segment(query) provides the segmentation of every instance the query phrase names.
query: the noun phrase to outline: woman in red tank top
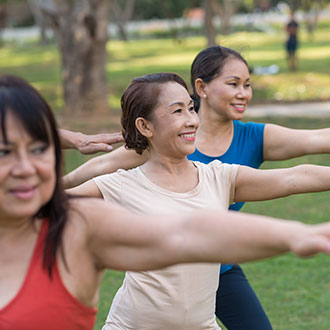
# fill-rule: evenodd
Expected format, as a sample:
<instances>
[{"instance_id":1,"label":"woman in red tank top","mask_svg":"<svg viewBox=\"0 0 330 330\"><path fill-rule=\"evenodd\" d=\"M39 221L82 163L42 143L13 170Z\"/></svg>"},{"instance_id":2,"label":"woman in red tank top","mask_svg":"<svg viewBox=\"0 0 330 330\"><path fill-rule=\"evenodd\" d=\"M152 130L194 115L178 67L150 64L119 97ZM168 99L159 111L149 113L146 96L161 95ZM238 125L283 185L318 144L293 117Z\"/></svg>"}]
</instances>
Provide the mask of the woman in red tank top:
<instances>
[{"instance_id":1,"label":"woman in red tank top","mask_svg":"<svg viewBox=\"0 0 330 330\"><path fill-rule=\"evenodd\" d=\"M290 251L302 256L323 252L330 253L330 224L308 226L288 221L283 222L259 216L236 214L218 211L202 211L187 215L173 216L138 216L104 201L86 198L68 197L63 190L61 180L61 148L55 120L48 104L32 86L17 77L1 76L0 81L0 292L0 330L92 330L95 319L99 285L105 268L136 271L155 269L182 262L225 262L233 263L259 259Z\"/></svg>"}]
</instances>

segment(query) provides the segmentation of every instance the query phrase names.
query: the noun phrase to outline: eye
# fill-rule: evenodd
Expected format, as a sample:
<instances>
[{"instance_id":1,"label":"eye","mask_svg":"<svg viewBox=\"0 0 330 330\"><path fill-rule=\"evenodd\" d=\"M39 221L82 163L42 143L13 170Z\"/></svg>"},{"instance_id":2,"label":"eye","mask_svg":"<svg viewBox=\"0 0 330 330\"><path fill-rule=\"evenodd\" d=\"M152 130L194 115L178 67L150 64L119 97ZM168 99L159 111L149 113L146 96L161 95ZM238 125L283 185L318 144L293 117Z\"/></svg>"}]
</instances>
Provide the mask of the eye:
<instances>
[{"instance_id":1,"label":"eye","mask_svg":"<svg viewBox=\"0 0 330 330\"><path fill-rule=\"evenodd\" d=\"M245 86L247 88L251 87L251 83L246 83Z\"/></svg>"},{"instance_id":2,"label":"eye","mask_svg":"<svg viewBox=\"0 0 330 330\"><path fill-rule=\"evenodd\" d=\"M235 86L236 88L237 84L236 82L230 82L232 83L228 83L228 85Z\"/></svg>"},{"instance_id":3,"label":"eye","mask_svg":"<svg viewBox=\"0 0 330 330\"><path fill-rule=\"evenodd\" d=\"M0 148L0 157L4 157L10 154L10 150L5 148Z\"/></svg>"},{"instance_id":4,"label":"eye","mask_svg":"<svg viewBox=\"0 0 330 330\"><path fill-rule=\"evenodd\" d=\"M174 109L173 113L182 113L182 109L180 108L175 110Z\"/></svg>"},{"instance_id":5,"label":"eye","mask_svg":"<svg viewBox=\"0 0 330 330\"><path fill-rule=\"evenodd\" d=\"M44 153L48 148L48 145L44 144L40 144L40 145L33 146L31 149L31 153L36 154L34 155L39 155Z\"/></svg>"},{"instance_id":6,"label":"eye","mask_svg":"<svg viewBox=\"0 0 330 330\"><path fill-rule=\"evenodd\" d=\"M193 105L188 108L188 109L190 112L194 112L195 110L194 106Z\"/></svg>"}]
</instances>

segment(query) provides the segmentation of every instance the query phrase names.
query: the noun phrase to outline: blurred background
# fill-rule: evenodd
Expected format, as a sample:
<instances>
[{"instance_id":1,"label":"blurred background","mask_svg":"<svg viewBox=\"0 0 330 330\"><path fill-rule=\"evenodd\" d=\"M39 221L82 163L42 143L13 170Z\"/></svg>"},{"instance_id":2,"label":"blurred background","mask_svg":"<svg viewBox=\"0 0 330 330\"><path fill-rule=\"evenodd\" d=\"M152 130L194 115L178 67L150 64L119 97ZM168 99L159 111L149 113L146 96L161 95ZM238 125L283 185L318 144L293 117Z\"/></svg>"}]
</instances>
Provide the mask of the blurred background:
<instances>
[{"instance_id":1,"label":"blurred background","mask_svg":"<svg viewBox=\"0 0 330 330\"><path fill-rule=\"evenodd\" d=\"M233 48L242 53L249 63L253 77L254 103L328 100L330 93L330 0L294 0L288 1L266 0L62 0L0 0L0 72L17 74L37 85L58 114L78 115L105 114L118 111L120 95L133 77L156 71L176 71L189 82L189 67L195 55L206 46L218 44ZM287 38L285 29L291 9L295 11L295 16L299 25L298 36L299 40L298 55L299 63L296 72L289 72L284 44Z\"/></svg>"}]
</instances>

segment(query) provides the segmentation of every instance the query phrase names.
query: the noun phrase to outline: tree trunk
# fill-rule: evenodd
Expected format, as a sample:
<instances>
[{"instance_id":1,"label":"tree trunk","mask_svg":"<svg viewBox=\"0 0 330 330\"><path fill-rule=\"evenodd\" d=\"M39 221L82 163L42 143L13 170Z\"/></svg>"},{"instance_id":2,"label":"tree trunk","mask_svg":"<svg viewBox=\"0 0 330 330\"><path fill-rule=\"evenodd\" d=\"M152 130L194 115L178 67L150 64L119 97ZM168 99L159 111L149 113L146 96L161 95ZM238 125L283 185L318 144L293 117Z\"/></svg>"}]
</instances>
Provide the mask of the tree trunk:
<instances>
[{"instance_id":1,"label":"tree trunk","mask_svg":"<svg viewBox=\"0 0 330 330\"><path fill-rule=\"evenodd\" d=\"M109 0L54 0L55 10L47 13L51 19L57 41L61 52L62 68L62 76L65 106L64 110L66 115L89 114L94 113L101 114L105 114L109 112L109 106L107 100L107 90L105 64L106 64L106 45L108 38L107 32Z\"/></svg>"},{"instance_id":2,"label":"tree trunk","mask_svg":"<svg viewBox=\"0 0 330 330\"><path fill-rule=\"evenodd\" d=\"M126 29L126 25L128 20L130 20L133 14L135 5L135 0L126 0L125 5L125 6L122 10L121 8L116 1L112 1L111 5L111 9L113 12L113 19L117 25L120 39L124 41L128 41L128 37Z\"/></svg>"},{"instance_id":3,"label":"tree trunk","mask_svg":"<svg viewBox=\"0 0 330 330\"><path fill-rule=\"evenodd\" d=\"M221 18L221 31L223 35L227 35L230 33L231 27L231 23L230 21L234 11L232 5L233 7L231 0L224 0L223 2L224 14Z\"/></svg>"},{"instance_id":4,"label":"tree trunk","mask_svg":"<svg viewBox=\"0 0 330 330\"><path fill-rule=\"evenodd\" d=\"M0 4L0 46L1 48L3 44L2 33L4 29L7 25L7 9L6 4Z\"/></svg>"},{"instance_id":5,"label":"tree trunk","mask_svg":"<svg viewBox=\"0 0 330 330\"><path fill-rule=\"evenodd\" d=\"M227 35L230 33L231 29L231 19L237 10L239 6L240 2L239 0L223 0L220 2L215 1L213 2L214 8L214 10L220 18L221 22L221 32L223 35Z\"/></svg>"},{"instance_id":6,"label":"tree trunk","mask_svg":"<svg viewBox=\"0 0 330 330\"><path fill-rule=\"evenodd\" d=\"M205 32L207 37L207 41L208 47L216 45L216 32L215 27L213 22L214 10L213 3L212 5L213 0L203 0L203 5L205 14L204 16L204 20Z\"/></svg>"},{"instance_id":7,"label":"tree trunk","mask_svg":"<svg viewBox=\"0 0 330 330\"><path fill-rule=\"evenodd\" d=\"M40 9L40 7L38 3L39 0L27 0L27 3L33 16L35 21L39 28L40 32L40 38L39 43L42 45L46 45L48 42L46 33L47 27L47 23L46 18L42 13Z\"/></svg>"}]
</instances>

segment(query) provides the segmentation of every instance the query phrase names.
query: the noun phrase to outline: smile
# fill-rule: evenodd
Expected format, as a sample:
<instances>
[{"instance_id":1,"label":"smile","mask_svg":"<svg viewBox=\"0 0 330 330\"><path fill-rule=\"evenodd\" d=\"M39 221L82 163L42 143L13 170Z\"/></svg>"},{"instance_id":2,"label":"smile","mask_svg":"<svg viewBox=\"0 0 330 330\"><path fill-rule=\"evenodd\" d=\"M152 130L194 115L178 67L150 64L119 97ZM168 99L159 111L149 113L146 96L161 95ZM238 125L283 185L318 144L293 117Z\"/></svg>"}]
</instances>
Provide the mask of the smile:
<instances>
[{"instance_id":1,"label":"smile","mask_svg":"<svg viewBox=\"0 0 330 330\"><path fill-rule=\"evenodd\" d=\"M237 111L241 112L245 111L246 107L244 104L232 104L232 105Z\"/></svg>"},{"instance_id":2,"label":"smile","mask_svg":"<svg viewBox=\"0 0 330 330\"><path fill-rule=\"evenodd\" d=\"M183 139L191 141L194 141L195 139L195 132L193 133L185 133L180 135Z\"/></svg>"},{"instance_id":3,"label":"smile","mask_svg":"<svg viewBox=\"0 0 330 330\"><path fill-rule=\"evenodd\" d=\"M32 187L21 187L10 190L11 193L17 198L21 200L28 200L34 197L36 189L34 186L30 186Z\"/></svg>"}]
</instances>

